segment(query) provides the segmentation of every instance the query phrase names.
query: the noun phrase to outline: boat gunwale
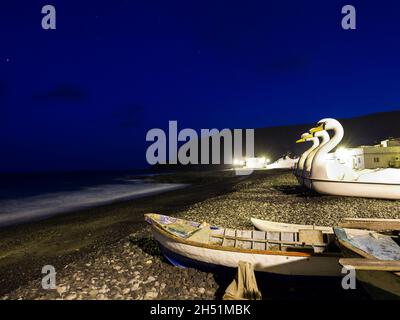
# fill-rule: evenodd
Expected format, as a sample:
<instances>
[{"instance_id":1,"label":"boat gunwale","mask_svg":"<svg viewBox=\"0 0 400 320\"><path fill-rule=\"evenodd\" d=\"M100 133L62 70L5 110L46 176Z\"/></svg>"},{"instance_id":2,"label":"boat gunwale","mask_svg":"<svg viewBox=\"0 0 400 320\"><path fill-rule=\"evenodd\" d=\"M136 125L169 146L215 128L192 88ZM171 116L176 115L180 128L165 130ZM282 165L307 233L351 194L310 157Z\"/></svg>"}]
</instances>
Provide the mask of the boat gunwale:
<instances>
[{"instance_id":1,"label":"boat gunwale","mask_svg":"<svg viewBox=\"0 0 400 320\"><path fill-rule=\"evenodd\" d=\"M332 252L318 253L310 253L298 251L292 251L290 252L278 250L276 251L268 250L250 249L246 249L231 247L224 247L211 244L202 243L188 240L178 237L173 234L168 232L156 223L150 223L151 227L165 237L172 239L179 243L197 247L220 251L227 251L232 252L253 254L266 255L293 256L291 257L344 257L340 252L336 253ZM252 241L257 241L256 239Z\"/></svg>"}]
</instances>

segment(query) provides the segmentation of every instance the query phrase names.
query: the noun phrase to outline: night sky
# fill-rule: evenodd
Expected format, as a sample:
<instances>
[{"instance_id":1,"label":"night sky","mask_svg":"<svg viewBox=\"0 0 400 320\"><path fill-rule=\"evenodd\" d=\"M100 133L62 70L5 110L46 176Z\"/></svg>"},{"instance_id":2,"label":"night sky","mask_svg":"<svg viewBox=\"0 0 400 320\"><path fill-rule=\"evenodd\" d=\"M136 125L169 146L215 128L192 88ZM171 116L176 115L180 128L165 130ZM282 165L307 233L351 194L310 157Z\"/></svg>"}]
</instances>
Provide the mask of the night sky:
<instances>
[{"instance_id":1,"label":"night sky","mask_svg":"<svg viewBox=\"0 0 400 320\"><path fill-rule=\"evenodd\" d=\"M400 109L400 38L400 1L313 1L309 0L295 1L121 1L55 1L13 0L0 3L0 172L87 170L121 170L145 167L146 133L150 128L167 127L169 120L178 120L179 128L251 128L314 122L323 117L347 117L388 110ZM341 7L351 3L357 8L357 30L342 30L341 25ZM41 29L41 7L47 4L55 5L57 12L57 30Z\"/></svg>"}]
</instances>

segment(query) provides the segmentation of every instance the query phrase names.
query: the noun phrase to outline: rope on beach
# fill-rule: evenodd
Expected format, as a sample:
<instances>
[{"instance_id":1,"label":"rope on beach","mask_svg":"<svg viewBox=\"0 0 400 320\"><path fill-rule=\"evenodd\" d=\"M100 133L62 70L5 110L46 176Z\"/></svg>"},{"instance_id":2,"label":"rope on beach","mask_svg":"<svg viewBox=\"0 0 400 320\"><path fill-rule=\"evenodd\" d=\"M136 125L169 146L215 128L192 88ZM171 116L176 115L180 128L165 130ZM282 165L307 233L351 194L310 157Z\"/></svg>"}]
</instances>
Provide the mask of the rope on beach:
<instances>
[{"instance_id":1,"label":"rope on beach","mask_svg":"<svg viewBox=\"0 0 400 320\"><path fill-rule=\"evenodd\" d=\"M244 261L239 261L238 270L237 276L235 278L226 290L222 300L261 300L262 296L258 288L253 266L251 263Z\"/></svg>"}]
</instances>

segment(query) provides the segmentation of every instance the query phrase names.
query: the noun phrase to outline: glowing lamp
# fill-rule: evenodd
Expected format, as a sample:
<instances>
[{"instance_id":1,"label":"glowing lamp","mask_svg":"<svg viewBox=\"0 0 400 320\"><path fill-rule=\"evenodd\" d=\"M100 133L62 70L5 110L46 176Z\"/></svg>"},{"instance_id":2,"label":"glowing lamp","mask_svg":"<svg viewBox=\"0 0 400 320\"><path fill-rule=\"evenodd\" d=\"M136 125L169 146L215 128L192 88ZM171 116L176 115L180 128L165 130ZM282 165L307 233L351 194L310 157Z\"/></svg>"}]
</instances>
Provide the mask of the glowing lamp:
<instances>
[{"instance_id":1,"label":"glowing lamp","mask_svg":"<svg viewBox=\"0 0 400 320\"><path fill-rule=\"evenodd\" d=\"M342 160L346 161L345 160L349 159L350 155L349 150L344 147L341 147L337 149L335 154L338 159Z\"/></svg>"}]
</instances>

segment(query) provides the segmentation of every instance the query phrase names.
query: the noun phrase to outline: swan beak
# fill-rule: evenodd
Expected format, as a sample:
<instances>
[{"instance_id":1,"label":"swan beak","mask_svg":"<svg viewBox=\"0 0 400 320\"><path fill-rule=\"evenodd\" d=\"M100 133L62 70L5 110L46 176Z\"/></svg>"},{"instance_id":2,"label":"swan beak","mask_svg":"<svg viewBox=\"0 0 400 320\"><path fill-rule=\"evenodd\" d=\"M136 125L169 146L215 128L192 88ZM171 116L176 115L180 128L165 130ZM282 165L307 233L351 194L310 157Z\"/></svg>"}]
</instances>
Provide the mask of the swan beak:
<instances>
[{"instance_id":1,"label":"swan beak","mask_svg":"<svg viewBox=\"0 0 400 320\"><path fill-rule=\"evenodd\" d=\"M299 139L295 142L297 143L301 143L305 142L305 139L301 138L302 139Z\"/></svg>"},{"instance_id":2,"label":"swan beak","mask_svg":"<svg viewBox=\"0 0 400 320\"><path fill-rule=\"evenodd\" d=\"M316 132L323 131L324 129L323 125L319 125L321 126L315 127L310 129L309 132L312 134Z\"/></svg>"}]
</instances>

